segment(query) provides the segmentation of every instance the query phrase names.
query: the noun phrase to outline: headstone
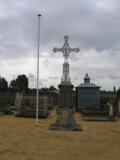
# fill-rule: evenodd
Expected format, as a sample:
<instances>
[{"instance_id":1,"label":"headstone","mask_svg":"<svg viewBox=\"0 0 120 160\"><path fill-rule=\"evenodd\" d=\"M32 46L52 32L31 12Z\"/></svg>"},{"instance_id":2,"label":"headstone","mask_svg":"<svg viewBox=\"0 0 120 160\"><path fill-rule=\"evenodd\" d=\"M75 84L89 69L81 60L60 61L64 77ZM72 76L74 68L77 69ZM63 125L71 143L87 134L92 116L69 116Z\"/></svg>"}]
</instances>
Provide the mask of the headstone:
<instances>
[{"instance_id":1,"label":"headstone","mask_svg":"<svg viewBox=\"0 0 120 160\"><path fill-rule=\"evenodd\" d=\"M114 120L114 100L111 100L109 103L109 114L108 119L113 120Z\"/></svg>"},{"instance_id":2,"label":"headstone","mask_svg":"<svg viewBox=\"0 0 120 160\"><path fill-rule=\"evenodd\" d=\"M69 66L68 59L70 51L79 52L79 48L70 48L68 42L68 36L66 36L64 37L65 41L64 46L61 48L54 48L53 50L54 52L61 51L63 54L64 59L63 70L63 76L62 76L60 85L58 85L59 89L60 89L59 100L58 107L56 111L57 115L56 122L50 125L49 129L52 130L65 130L82 131L82 128L80 124L76 124L75 117L74 119L74 115L76 111L76 110L74 106L73 99L73 92L72 90L74 86L71 83L71 79L69 75Z\"/></svg>"},{"instance_id":3,"label":"headstone","mask_svg":"<svg viewBox=\"0 0 120 160\"><path fill-rule=\"evenodd\" d=\"M15 98L15 108L20 108L21 104L21 96L20 92L17 92Z\"/></svg>"}]
</instances>

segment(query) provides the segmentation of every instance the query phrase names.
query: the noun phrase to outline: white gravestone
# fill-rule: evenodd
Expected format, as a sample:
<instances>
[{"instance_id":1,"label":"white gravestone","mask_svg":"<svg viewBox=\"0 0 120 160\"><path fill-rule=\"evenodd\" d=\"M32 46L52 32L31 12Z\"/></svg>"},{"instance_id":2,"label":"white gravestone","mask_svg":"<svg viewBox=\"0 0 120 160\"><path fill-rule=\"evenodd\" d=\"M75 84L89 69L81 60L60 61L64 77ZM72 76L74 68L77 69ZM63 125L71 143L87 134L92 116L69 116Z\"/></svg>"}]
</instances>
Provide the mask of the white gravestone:
<instances>
[{"instance_id":1,"label":"white gravestone","mask_svg":"<svg viewBox=\"0 0 120 160\"><path fill-rule=\"evenodd\" d=\"M112 100L108 103L110 103L109 106L109 117L110 119L114 119L114 100Z\"/></svg>"},{"instance_id":2,"label":"white gravestone","mask_svg":"<svg viewBox=\"0 0 120 160\"><path fill-rule=\"evenodd\" d=\"M15 106L16 108L20 108L21 104L21 96L20 92L17 92L15 98Z\"/></svg>"}]
</instances>

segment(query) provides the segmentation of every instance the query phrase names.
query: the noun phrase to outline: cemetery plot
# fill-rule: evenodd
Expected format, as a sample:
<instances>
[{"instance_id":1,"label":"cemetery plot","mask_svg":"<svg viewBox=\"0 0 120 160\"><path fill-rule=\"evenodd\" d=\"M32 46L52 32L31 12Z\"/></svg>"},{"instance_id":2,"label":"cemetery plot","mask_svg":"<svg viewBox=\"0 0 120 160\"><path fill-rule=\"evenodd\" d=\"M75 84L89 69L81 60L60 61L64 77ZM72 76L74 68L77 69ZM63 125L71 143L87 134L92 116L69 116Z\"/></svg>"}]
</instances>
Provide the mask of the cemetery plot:
<instances>
[{"instance_id":1,"label":"cemetery plot","mask_svg":"<svg viewBox=\"0 0 120 160\"><path fill-rule=\"evenodd\" d=\"M18 94L17 92L15 102L15 106L17 110L17 112L16 116L21 117L31 117L35 118L36 116L36 96L26 95L18 93L20 94ZM53 106L52 107L53 103L53 99L51 98L46 97L48 96L39 96L38 101L39 99L38 103L39 101L38 106L38 116L39 118L46 117L50 114L50 110L49 110L48 106L52 108Z\"/></svg>"},{"instance_id":2,"label":"cemetery plot","mask_svg":"<svg viewBox=\"0 0 120 160\"><path fill-rule=\"evenodd\" d=\"M84 113L84 111L82 115L84 119L84 120L89 121L102 121L115 122L116 121L115 118L114 112L115 114L114 110L115 106L114 108L114 100L110 100L108 104L109 108L109 115L106 115L107 112L101 111L96 111L92 110Z\"/></svg>"}]
</instances>

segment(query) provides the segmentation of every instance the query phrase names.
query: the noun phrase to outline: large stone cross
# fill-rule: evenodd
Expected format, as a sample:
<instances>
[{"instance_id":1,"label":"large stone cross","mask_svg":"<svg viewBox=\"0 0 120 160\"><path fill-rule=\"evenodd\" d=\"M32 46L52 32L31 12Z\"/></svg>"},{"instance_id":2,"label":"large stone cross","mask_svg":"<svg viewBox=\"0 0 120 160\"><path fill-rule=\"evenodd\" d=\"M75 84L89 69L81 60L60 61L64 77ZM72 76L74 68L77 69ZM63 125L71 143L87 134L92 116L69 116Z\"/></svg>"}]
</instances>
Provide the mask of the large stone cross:
<instances>
[{"instance_id":1,"label":"large stone cross","mask_svg":"<svg viewBox=\"0 0 120 160\"><path fill-rule=\"evenodd\" d=\"M65 42L62 48L54 48L53 51L56 52L61 51L63 54L63 58L64 56L65 61L63 65L63 76L61 78L61 82L58 86L60 90L59 98L58 102L58 106L56 110L57 115L56 122L51 124L49 128L51 130L69 130L78 131L82 131L82 129L81 125L77 124L76 123L74 116L76 110L74 106L73 96L73 92L72 90L74 86L71 83L71 79L69 75L69 65L68 61L69 53L73 51L75 52L79 52L79 48L70 48L68 42L69 37L67 36L64 37L65 41Z\"/></svg>"},{"instance_id":2,"label":"large stone cross","mask_svg":"<svg viewBox=\"0 0 120 160\"><path fill-rule=\"evenodd\" d=\"M65 42L62 48L54 48L53 51L56 52L61 51L63 54L64 59L63 70L63 76L61 78L61 85L71 85L71 79L69 75L69 65L68 61L69 53L73 51L75 52L79 52L81 50L78 48L70 48L69 45L68 41L69 37L67 36L64 37L65 41Z\"/></svg>"},{"instance_id":3,"label":"large stone cross","mask_svg":"<svg viewBox=\"0 0 120 160\"><path fill-rule=\"evenodd\" d=\"M65 41L65 42L62 48L56 48L56 47L52 50L55 52L61 51L63 54L65 64L66 63L68 63L68 59L70 51L71 52L78 52L81 50L78 48L70 48L69 45L68 41L69 37L67 35L64 37Z\"/></svg>"}]
</instances>

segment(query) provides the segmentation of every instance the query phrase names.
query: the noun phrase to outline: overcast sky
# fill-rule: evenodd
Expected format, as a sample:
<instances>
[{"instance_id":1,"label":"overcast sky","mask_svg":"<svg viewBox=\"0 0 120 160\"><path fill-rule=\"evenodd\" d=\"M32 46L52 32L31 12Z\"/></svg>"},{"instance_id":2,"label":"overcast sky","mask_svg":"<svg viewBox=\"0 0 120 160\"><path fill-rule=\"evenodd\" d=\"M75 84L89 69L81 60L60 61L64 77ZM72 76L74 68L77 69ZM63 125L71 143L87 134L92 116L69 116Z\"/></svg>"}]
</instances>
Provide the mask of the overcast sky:
<instances>
[{"instance_id":1,"label":"overcast sky","mask_svg":"<svg viewBox=\"0 0 120 160\"><path fill-rule=\"evenodd\" d=\"M80 49L80 53L71 52L69 57L70 71L71 82L75 87L84 82L83 78L87 72L91 79L91 83L101 86L101 90L113 90L114 85L117 90L120 86L120 0L77 0L73 1L67 0L19 0L0 0L0 75L3 77L9 82L21 74L25 74L29 79L29 88L36 88L37 58L37 42L38 18L38 14L41 14L40 21L40 48L39 87L49 87L52 85L57 88L61 81L64 58L62 52L53 52L54 47L62 48L64 43L64 36L69 35L69 44L72 49L77 47Z\"/></svg>"}]
</instances>

